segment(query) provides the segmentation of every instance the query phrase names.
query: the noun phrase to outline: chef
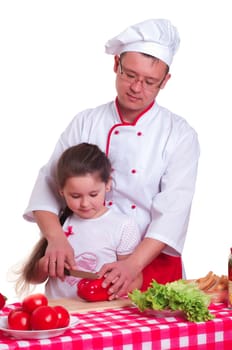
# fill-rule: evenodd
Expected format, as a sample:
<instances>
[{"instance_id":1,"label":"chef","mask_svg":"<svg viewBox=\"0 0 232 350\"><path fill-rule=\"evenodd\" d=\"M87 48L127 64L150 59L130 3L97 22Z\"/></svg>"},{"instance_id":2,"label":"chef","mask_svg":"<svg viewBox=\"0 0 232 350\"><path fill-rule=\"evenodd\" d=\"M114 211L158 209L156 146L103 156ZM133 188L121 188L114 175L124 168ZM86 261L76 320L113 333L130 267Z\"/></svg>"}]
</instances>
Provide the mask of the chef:
<instances>
[{"instance_id":1,"label":"chef","mask_svg":"<svg viewBox=\"0 0 232 350\"><path fill-rule=\"evenodd\" d=\"M59 217L63 204L59 196L56 184L54 171L57 160L63 151L70 146L83 142L97 144L110 158L112 165L112 188L105 201L105 205L135 218L139 225L142 241L127 260L106 264L99 271L100 276L105 275L104 288L111 283L110 294L112 299L126 293L129 284L139 272L143 271L143 290L148 287L152 279L163 284L183 277L183 266L181 257L188 227L191 205L195 189L199 151L198 137L194 129L182 118L158 104L156 98L160 90L164 88L171 76L170 67L180 41L177 29L167 19L149 19L129 27L105 44L106 53L113 55L117 95L115 100L91 109L87 109L77 114L61 135L51 156L49 161L40 171L24 216L25 220L36 221L42 233L48 240L46 255L49 275L63 278L64 265L69 268L74 267L73 250L69 245L59 223Z\"/></svg>"}]
</instances>

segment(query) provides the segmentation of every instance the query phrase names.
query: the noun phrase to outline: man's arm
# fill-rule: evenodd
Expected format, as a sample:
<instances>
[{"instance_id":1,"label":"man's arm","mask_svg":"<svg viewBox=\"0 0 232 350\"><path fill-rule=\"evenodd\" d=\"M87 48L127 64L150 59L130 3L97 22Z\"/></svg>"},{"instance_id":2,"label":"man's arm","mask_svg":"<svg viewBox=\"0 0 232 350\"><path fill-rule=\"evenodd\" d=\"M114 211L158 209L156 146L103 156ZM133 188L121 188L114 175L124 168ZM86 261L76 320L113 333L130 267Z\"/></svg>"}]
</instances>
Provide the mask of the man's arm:
<instances>
[{"instance_id":1,"label":"man's arm","mask_svg":"<svg viewBox=\"0 0 232 350\"><path fill-rule=\"evenodd\" d=\"M129 287L132 283L147 265L159 255L164 248L165 244L155 239L149 238L144 238L142 242L138 245L134 252L126 259L122 260L116 262L103 265L99 272L99 276L104 276L106 273L106 277L103 283L103 287L107 287L111 282L111 281L115 281L109 291L112 295L111 296L111 300L117 296L122 296L126 294Z\"/></svg>"}]
</instances>

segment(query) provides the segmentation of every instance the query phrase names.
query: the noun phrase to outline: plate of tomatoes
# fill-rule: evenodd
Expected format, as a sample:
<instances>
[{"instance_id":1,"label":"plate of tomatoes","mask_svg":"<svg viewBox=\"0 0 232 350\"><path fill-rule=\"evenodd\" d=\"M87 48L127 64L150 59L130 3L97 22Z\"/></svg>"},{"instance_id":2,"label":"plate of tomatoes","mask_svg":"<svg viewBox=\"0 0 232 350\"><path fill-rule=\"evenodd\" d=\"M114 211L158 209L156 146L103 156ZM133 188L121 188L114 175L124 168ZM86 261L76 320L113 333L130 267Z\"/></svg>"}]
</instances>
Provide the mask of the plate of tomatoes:
<instances>
[{"instance_id":1,"label":"plate of tomatoes","mask_svg":"<svg viewBox=\"0 0 232 350\"><path fill-rule=\"evenodd\" d=\"M70 315L67 309L60 305L50 306L48 305L48 301L45 295L40 293L27 296L20 305L9 311L8 315L2 316L0 318L0 331L2 331L4 335L19 339L40 339L49 338L61 335L68 329L76 326L79 322L78 317Z\"/></svg>"},{"instance_id":2,"label":"plate of tomatoes","mask_svg":"<svg viewBox=\"0 0 232 350\"><path fill-rule=\"evenodd\" d=\"M79 321L78 317L74 316L70 316L70 321L68 326L66 327L53 329L43 330L19 330L9 329L8 327L8 323L7 316L3 316L1 317L0 318L0 331L2 331L4 335L5 335L18 339L39 339L50 338L61 335L68 329L73 327L79 323Z\"/></svg>"}]
</instances>

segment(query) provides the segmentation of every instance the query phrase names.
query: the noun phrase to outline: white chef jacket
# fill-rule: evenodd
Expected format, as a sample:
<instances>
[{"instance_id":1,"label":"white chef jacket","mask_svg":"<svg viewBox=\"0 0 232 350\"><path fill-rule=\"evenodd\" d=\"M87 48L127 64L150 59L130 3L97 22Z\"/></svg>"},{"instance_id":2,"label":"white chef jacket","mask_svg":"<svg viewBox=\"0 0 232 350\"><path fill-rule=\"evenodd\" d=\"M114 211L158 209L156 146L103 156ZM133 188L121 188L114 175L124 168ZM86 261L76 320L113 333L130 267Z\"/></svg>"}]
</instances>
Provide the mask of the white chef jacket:
<instances>
[{"instance_id":1,"label":"white chef jacket","mask_svg":"<svg viewBox=\"0 0 232 350\"><path fill-rule=\"evenodd\" d=\"M124 123L118 110L117 100L91 109L85 110L76 115L60 137L49 161L40 171L37 179L27 208L24 214L24 218L30 221L34 221L32 210L44 210L59 214L61 206L61 200L54 181L54 170L58 159L63 151L69 147L82 142L97 144L110 158L113 168L112 177L113 175L112 189L107 195L105 204L117 211L122 212L135 218L139 226L141 237L145 236L159 240L167 244L164 252L171 255L178 255L182 253L188 225L192 200L195 189L199 151L199 146L197 134L193 128L181 117L160 106L155 102L136 119L133 124Z\"/></svg>"},{"instance_id":2,"label":"white chef jacket","mask_svg":"<svg viewBox=\"0 0 232 350\"><path fill-rule=\"evenodd\" d=\"M99 217L90 219L83 219L74 214L69 217L65 222L63 226L64 232L69 232L68 239L74 250L74 255L76 266L81 270L95 272L99 271L103 264L116 261L118 256L128 255L132 253L135 248L140 242L141 238L138 226L132 218L121 213L117 213L112 209L110 209ZM66 276L64 280L49 277L45 287L45 293L48 298L59 298L63 297L70 298L75 298L77 295L77 284L80 279L72 276Z\"/></svg>"}]
</instances>

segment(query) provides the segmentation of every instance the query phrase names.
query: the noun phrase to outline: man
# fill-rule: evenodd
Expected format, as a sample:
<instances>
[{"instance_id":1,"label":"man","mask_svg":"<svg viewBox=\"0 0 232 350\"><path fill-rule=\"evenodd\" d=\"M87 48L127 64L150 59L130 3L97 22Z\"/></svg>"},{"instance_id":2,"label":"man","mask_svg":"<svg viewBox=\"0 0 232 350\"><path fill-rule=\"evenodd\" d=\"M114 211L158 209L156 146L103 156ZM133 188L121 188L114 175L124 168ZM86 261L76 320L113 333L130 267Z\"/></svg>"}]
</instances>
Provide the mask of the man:
<instances>
[{"instance_id":1,"label":"man","mask_svg":"<svg viewBox=\"0 0 232 350\"><path fill-rule=\"evenodd\" d=\"M137 220L143 239L132 255L126 260L104 265L99 272L99 276L106 275L104 287L112 283L110 290L112 299L126 293L128 285L143 270L143 289L146 289L153 278L162 284L182 277L182 264L181 257L187 230L192 200L194 193L199 153L199 146L196 132L188 124L185 120L157 104L156 98L160 90L164 88L171 76L169 70L174 55L179 45L179 36L177 31L167 19L152 19L131 26L114 38L106 43L106 52L114 55L114 71L116 75L116 84L117 96L116 100L95 108L83 111L74 118L61 136L47 165L41 169L24 216L27 220L36 221L48 242L46 254L49 275L63 278L64 266L69 268L74 266L73 250L69 245L59 223L59 216L62 206L56 185L54 170L58 158L65 149L81 142L95 143L109 155L113 168L112 188L106 199L106 205L132 216Z\"/></svg>"}]
</instances>

